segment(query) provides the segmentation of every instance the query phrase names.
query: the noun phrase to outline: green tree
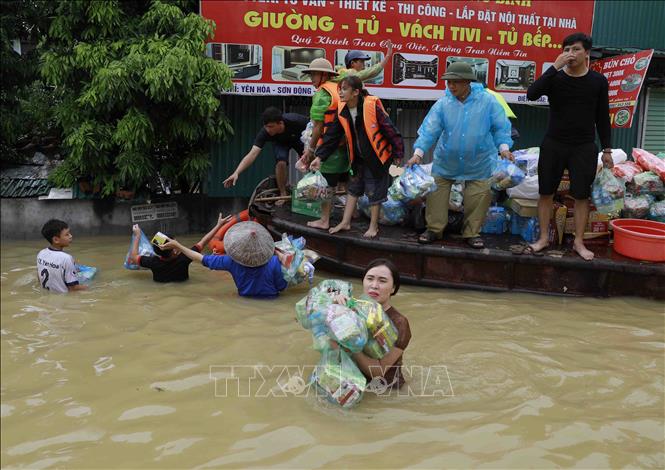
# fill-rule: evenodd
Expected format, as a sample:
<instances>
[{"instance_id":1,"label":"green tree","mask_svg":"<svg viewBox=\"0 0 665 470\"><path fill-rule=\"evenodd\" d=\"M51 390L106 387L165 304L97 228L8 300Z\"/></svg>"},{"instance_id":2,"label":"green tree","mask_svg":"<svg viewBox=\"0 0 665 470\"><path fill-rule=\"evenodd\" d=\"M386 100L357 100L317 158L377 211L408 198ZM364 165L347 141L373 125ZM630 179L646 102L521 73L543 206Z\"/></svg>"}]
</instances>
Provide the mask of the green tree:
<instances>
[{"instance_id":1,"label":"green tree","mask_svg":"<svg viewBox=\"0 0 665 470\"><path fill-rule=\"evenodd\" d=\"M52 2L33 0L3 0L1 4L0 19L0 66L2 70L0 96L0 152L3 162L20 160L20 155L17 149L33 141L39 142L45 136L57 141L57 131L53 114L53 104L56 98L52 88L47 86L40 80L38 67L39 53L36 46L47 30L53 10ZM22 43L21 54L14 50L13 45L14 41Z\"/></svg>"},{"instance_id":2,"label":"green tree","mask_svg":"<svg viewBox=\"0 0 665 470\"><path fill-rule=\"evenodd\" d=\"M226 65L205 56L205 40L214 32L214 24L193 12L187 13L193 2L175 1L62 0L58 4L46 40L46 50L42 55L41 73L45 80L62 92L62 99L56 108L57 121L62 128L67 159L52 173L52 182L59 186L71 186L82 176L101 186L103 195L110 195L120 188L136 189L157 173L174 182L185 190L207 172L209 165L209 142L224 139L233 132L220 103L220 91L231 88L231 72Z\"/></svg>"}]
</instances>

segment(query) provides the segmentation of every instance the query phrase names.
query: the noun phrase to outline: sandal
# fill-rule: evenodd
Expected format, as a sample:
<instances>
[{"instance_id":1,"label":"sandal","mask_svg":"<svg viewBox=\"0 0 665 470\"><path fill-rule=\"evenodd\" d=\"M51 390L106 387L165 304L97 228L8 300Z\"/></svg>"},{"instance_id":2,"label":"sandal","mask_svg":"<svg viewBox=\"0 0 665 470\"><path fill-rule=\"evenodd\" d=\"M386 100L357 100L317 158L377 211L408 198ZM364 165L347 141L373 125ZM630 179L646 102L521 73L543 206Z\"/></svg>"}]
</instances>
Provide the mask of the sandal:
<instances>
[{"instance_id":1,"label":"sandal","mask_svg":"<svg viewBox=\"0 0 665 470\"><path fill-rule=\"evenodd\" d=\"M479 237L472 237L467 239L467 244L473 248L476 249L483 249L485 246L483 240Z\"/></svg>"},{"instance_id":2,"label":"sandal","mask_svg":"<svg viewBox=\"0 0 665 470\"><path fill-rule=\"evenodd\" d=\"M431 231L427 230L422 234L418 237L418 243L423 244L428 244L433 242L433 241L441 239L442 238L435 233Z\"/></svg>"},{"instance_id":3,"label":"sandal","mask_svg":"<svg viewBox=\"0 0 665 470\"><path fill-rule=\"evenodd\" d=\"M539 251L534 251L532 247L530 245L526 245L522 251L522 254L531 255L538 257L540 257L544 256L543 250Z\"/></svg>"}]
</instances>

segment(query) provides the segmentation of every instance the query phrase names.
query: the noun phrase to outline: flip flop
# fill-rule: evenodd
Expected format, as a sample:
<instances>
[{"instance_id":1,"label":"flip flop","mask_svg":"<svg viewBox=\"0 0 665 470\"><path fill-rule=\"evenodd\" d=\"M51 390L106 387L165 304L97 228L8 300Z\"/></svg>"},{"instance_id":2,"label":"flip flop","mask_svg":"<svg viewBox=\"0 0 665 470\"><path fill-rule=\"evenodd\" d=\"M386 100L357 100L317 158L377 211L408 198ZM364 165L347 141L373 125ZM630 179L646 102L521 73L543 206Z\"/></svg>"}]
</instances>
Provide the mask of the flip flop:
<instances>
[{"instance_id":1,"label":"flip flop","mask_svg":"<svg viewBox=\"0 0 665 470\"><path fill-rule=\"evenodd\" d=\"M426 231L418 237L418 243L423 244L428 244L433 242L433 241L441 239L442 238L438 236L435 233L428 230L429 231Z\"/></svg>"},{"instance_id":2,"label":"flip flop","mask_svg":"<svg viewBox=\"0 0 665 470\"><path fill-rule=\"evenodd\" d=\"M473 248L476 249L483 249L485 246L483 240L479 237L471 237L466 240L467 244Z\"/></svg>"},{"instance_id":3,"label":"flip flop","mask_svg":"<svg viewBox=\"0 0 665 470\"><path fill-rule=\"evenodd\" d=\"M541 257L544 256L543 250L539 251L534 251L533 248L529 245L525 245L524 250L523 249L522 254L532 255L537 257Z\"/></svg>"}]
</instances>

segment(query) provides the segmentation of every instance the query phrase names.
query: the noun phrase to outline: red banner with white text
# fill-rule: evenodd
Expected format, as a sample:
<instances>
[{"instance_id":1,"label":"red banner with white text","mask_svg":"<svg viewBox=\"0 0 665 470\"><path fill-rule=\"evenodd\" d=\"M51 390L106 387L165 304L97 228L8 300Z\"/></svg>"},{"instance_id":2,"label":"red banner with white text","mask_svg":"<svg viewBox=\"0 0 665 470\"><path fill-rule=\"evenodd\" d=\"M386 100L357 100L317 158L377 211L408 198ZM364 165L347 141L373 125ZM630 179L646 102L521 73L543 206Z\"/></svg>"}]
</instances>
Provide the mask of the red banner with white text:
<instances>
[{"instance_id":1,"label":"red banner with white text","mask_svg":"<svg viewBox=\"0 0 665 470\"><path fill-rule=\"evenodd\" d=\"M619 128L631 128L640 91L654 50L650 49L636 53L612 57L592 62L591 68L605 75L609 83L609 104L612 127Z\"/></svg>"},{"instance_id":2,"label":"red banner with white text","mask_svg":"<svg viewBox=\"0 0 665 470\"><path fill-rule=\"evenodd\" d=\"M432 100L438 99L446 84L441 78L447 66L458 60L471 64L479 80L500 93L511 103L526 102L526 91L529 85L549 67L561 52L561 42L566 36L575 32L591 33L594 1L563 2L559 1L500 0L455 1L295 0L233 1L201 0L201 15L216 22L216 33L206 46L209 55L228 64L234 72L234 93L253 95L311 95L313 91L308 75L301 73L314 58L325 57L336 67L344 67L344 55L350 50L361 50L369 56L368 66L381 62L386 51L387 39L393 42L393 54L382 73L366 83L370 92L382 98ZM539 102L546 103L544 96Z\"/></svg>"}]
</instances>

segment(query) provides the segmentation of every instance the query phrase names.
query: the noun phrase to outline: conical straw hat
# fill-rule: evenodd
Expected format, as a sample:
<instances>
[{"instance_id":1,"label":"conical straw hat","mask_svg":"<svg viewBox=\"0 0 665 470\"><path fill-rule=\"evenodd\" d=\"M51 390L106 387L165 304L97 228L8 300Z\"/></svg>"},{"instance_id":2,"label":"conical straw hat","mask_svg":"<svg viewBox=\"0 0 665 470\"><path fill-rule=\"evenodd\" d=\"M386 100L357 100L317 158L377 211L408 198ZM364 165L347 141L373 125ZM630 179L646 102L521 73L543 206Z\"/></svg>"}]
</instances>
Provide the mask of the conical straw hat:
<instances>
[{"instance_id":1,"label":"conical straw hat","mask_svg":"<svg viewBox=\"0 0 665 470\"><path fill-rule=\"evenodd\" d=\"M274 241L268 231L261 225L255 222L248 221L238 223L229 229L223 239L225 252L235 261L243 266L252 267L257 267L267 263L274 253Z\"/></svg>"}]
</instances>

